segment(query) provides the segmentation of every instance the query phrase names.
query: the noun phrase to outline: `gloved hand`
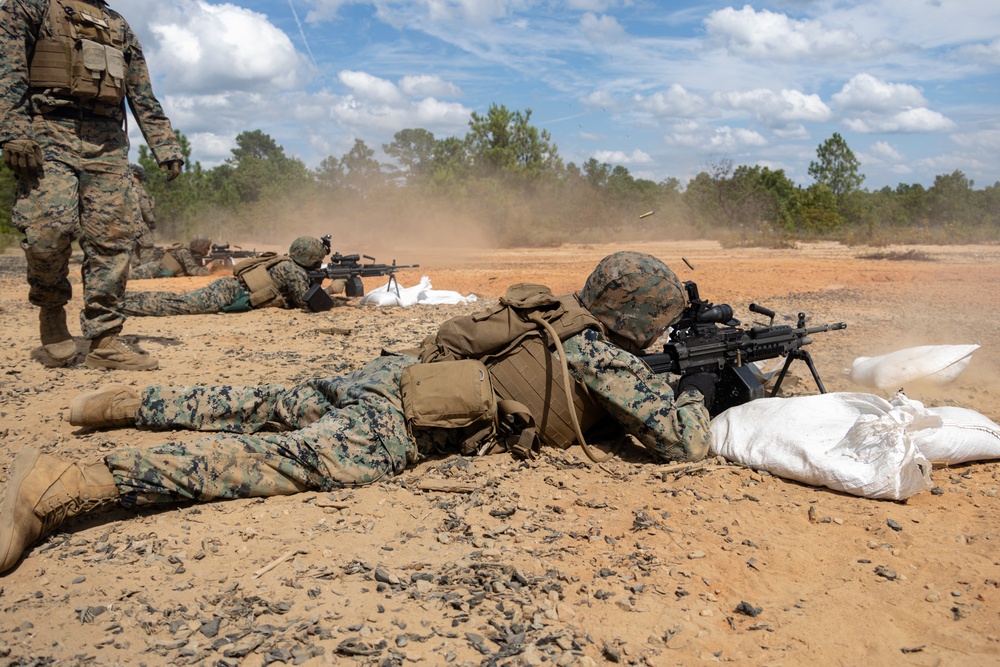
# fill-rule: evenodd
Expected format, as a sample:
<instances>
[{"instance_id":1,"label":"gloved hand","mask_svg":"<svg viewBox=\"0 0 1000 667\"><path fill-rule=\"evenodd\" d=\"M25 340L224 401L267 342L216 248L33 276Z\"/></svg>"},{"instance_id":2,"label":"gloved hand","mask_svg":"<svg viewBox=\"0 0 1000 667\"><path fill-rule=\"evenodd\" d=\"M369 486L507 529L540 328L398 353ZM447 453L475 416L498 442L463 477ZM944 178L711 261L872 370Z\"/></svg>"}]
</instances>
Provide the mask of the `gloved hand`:
<instances>
[{"instance_id":1,"label":"gloved hand","mask_svg":"<svg viewBox=\"0 0 1000 667\"><path fill-rule=\"evenodd\" d=\"M344 294L346 287L347 280L343 279L332 279L326 290L328 294L333 295Z\"/></svg>"},{"instance_id":2,"label":"gloved hand","mask_svg":"<svg viewBox=\"0 0 1000 667\"><path fill-rule=\"evenodd\" d=\"M43 162L43 157L41 149L37 142L32 139L12 139L2 145L4 163L19 177L26 180L35 179L39 176Z\"/></svg>"},{"instance_id":3,"label":"gloved hand","mask_svg":"<svg viewBox=\"0 0 1000 667\"><path fill-rule=\"evenodd\" d=\"M181 173L183 164L183 160L170 160L160 164L160 169L166 176L166 181L171 181L178 177Z\"/></svg>"},{"instance_id":4,"label":"gloved hand","mask_svg":"<svg viewBox=\"0 0 1000 667\"><path fill-rule=\"evenodd\" d=\"M715 384L718 378L712 373L704 372L689 375L682 377L678 383L678 394L688 391L696 390L700 392L704 398L705 407L710 410L713 404L716 391Z\"/></svg>"}]
</instances>

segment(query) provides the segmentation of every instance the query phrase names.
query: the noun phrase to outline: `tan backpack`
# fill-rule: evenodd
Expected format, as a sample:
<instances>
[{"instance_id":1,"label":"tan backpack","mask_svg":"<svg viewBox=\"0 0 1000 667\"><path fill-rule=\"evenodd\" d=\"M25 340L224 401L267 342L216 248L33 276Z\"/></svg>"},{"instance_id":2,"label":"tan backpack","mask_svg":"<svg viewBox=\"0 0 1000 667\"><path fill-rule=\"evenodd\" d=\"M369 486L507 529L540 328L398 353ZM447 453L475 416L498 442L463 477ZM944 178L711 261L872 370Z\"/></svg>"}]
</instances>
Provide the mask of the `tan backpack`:
<instances>
[{"instance_id":1,"label":"tan backpack","mask_svg":"<svg viewBox=\"0 0 1000 667\"><path fill-rule=\"evenodd\" d=\"M608 416L582 385L570 377L560 342L589 327L604 332L604 326L581 305L573 293L556 298L548 287L536 284L523 283L511 286L495 308L475 314L454 318L442 324L436 335L425 340L421 350L421 359L425 362L470 358L479 360L489 369L494 390L510 410L531 415L532 426L543 443L564 449L578 441L590 459L597 462L609 459L596 455L585 440L584 432Z\"/></svg>"},{"instance_id":2,"label":"tan backpack","mask_svg":"<svg viewBox=\"0 0 1000 667\"><path fill-rule=\"evenodd\" d=\"M272 252L266 252L258 256L245 259L236 264L233 268L233 275L243 283L250 294L249 299L252 308L273 307L285 307L285 299L270 274L268 269L283 261L292 261L290 257Z\"/></svg>"}]
</instances>

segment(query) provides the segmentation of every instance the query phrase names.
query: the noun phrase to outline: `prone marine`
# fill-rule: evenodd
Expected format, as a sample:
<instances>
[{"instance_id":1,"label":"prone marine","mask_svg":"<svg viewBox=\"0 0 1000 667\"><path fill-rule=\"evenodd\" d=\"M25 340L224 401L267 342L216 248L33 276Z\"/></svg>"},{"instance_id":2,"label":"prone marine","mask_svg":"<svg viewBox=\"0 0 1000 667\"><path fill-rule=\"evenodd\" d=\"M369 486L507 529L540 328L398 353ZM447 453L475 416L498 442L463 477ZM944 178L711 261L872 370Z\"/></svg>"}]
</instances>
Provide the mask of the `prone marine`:
<instances>
[{"instance_id":1,"label":"prone marine","mask_svg":"<svg viewBox=\"0 0 1000 667\"><path fill-rule=\"evenodd\" d=\"M475 357L482 349L462 354L462 336L449 338L448 331L465 331L470 315L448 321L416 351L385 354L349 375L310 379L297 386L148 386L138 393L123 385L109 385L78 396L70 406L69 423L90 428L188 429L214 432L205 436L148 447L121 447L95 461L66 460L27 445L19 452L0 501L0 572L14 568L31 545L69 518L115 504L132 506L282 495L365 485L390 478L427 454L458 451L469 438L465 428L417 427L407 416L420 390L404 387L409 369L445 370L456 357ZM709 410L715 388L693 376L681 380L675 393L665 376L655 375L632 351L647 348L680 316L687 304L683 284L662 261L641 252L620 252L604 257L587 279L582 291L558 297L520 285L507 294L536 292L529 302L502 301L493 312L493 324L507 319L519 323L544 320L546 330L558 332L558 341L548 340L550 348L559 345L573 384L587 391L605 419L633 437L658 460L697 461L705 456L710 445ZM493 328L494 342L519 355L536 336L520 335L510 347ZM512 398L530 402L530 396L519 396L516 381Z\"/></svg>"}]
</instances>

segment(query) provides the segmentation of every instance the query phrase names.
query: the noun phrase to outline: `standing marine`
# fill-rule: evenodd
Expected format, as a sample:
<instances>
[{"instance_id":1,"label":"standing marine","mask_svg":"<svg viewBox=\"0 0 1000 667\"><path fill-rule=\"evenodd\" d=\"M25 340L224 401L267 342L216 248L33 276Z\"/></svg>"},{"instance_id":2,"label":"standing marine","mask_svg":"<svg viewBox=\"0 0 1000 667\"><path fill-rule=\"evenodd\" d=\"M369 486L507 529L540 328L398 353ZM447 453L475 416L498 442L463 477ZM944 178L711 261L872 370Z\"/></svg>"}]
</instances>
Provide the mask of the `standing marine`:
<instances>
[{"instance_id":1,"label":"standing marine","mask_svg":"<svg viewBox=\"0 0 1000 667\"><path fill-rule=\"evenodd\" d=\"M155 243L153 233L156 229L155 208L155 199L145 188L146 174L145 170L141 165L132 163L130 167L143 225L131 259L131 266L134 267L154 261L156 257Z\"/></svg>"},{"instance_id":2,"label":"standing marine","mask_svg":"<svg viewBox=\"0 0 1000 667\"><path fill-rule=\"evenodd\" d=\"M65 306L73 294L68 276L73 241L78 239L82 250L83 309L80 314L82 334L90 344L85 364L95 368L140 370L157 368L156 358L119 338L125 318L119 303L125 288L131 254L142 225L128 161L129 141L124 125L126 100L156 161L170 181L182 172L183 151L153 91L141 45L125 19L102 0L6 0L0 4L0 145L4 160L18 178L11 221L26 236L21 244L26 256L30 303L40 308L40 338L44 349L56 364L68 364L76 357L76 345L68 329Z\"/></svg>"},{"instance_id":3,"label":"standing marine","mask_svg":"<svg viewBox=\"0 0 1000 667\"><path fill-rule=\"evenodd\" d=\"M79 395L70 406L69 423L94 428L190 429L215 433L148 447L119 447L97 461L75 461L43 453L36 447L26 444L17 456L0 499L0 573L14 567L31 544L70 517L118 503L125 506L282 495L363 485L390 478L429 452L466 451L467 429L455 427L456 407L467 403L478 408L484 381L497 366L475 359L420 361L424 353L443 357L466 350L466 341L481 350L502 346L499 364L523 368L534 371L521 353L539 338L524 323L543 319L548 329L556 332L571 382L586 391L603 420L635 438L657 461L697 461L707 454L710 442L709 408L716 392L709 376L685 376L674 391L664 374L658 375L626 348L645 349L680 317L687 304L685 289L672 271L654 256L626 251L605 257L591 274L581 292L553 298L540 291L517 306L503 302L491 312L451 319L423 344L420 357L410 353L384 354L350 375L311 379L297 386L149 386L137 393L123 384L110 385ZM448 424L429 425L412 419L416 404L443 406ZM532 403L531 389L541 387L525 372L519 382L507 383L514 401ZM432 395L411 381L415 370L453 396ZM435 373L450 379L457 368L471 368L474 373L462 375L463 382L433 382ZM534 412L535 423L545 422L544 408ZM483 340L474 341L454 332L471 332ZM503 343L510 331L518 337L512 345ZM474 320L487 323L483 328L468 325Z\"/></svg>"}]
</instances>

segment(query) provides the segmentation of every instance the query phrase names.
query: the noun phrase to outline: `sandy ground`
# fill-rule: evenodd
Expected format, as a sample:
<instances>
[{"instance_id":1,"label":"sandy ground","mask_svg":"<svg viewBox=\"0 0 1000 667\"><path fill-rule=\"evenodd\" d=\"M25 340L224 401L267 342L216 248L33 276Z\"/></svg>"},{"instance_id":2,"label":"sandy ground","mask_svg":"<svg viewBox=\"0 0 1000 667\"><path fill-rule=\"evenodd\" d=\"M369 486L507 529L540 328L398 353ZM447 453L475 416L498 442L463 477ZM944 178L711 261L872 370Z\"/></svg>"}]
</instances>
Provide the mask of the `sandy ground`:
<instances>
[{"instance_id":1,"label":"sandy ground","mask_svg":"<svg viewBox=\"0 0 1000 667\"><path fill-rule=\"evenodd\" d=\"M683 473L653 462L639 449L627 448L607 464L590 465L579 450L549 451L530 463L499 457L429 459L390 482L362 489L110 513L73 521L33 548L17 568L0 578L0 664L8 665L324 665L586 665L598 664L693 665L716 662L761 665L1000 665L1000 549L998 545L1000 464L985 461L932 471L936 489L897 503L852 497L715 460ZM810 348L829 391L858 391L842 372L855 359L920 344L980 343L971 368L947 388L906 392L929 405L962 405L1000 421L999 247L912 248L922 260L865 259L872 251L821 243L782 250L726 250L711 242L646 244L711 301L730 304L746 321L751 301L790 315L804 310L812 323L846 321L848 330L817 335ZM37 340L37 310L28 304L22 274L0 275L0 312L6 344L0 352L0 474L5 480L15 453L29 443L63 456L93 458L121 446L140 446L195 437L196 433L76 430L60 417L75 395L109 380L132 384L288 384L354 369L381 349L411 347L446 319L479 306L378 308L345 306L321 314L268 310L243 314L131 319L125 331L160 359L159 371L113 374L83 367L47 368ZM558 293L577 289L601 256L630 246L566 246L541 250L401 252L398 260L422 266L398 276L405 287L427 274L435 287L495 299L512 281L544 282ZM143 288L181 291L203 285L209 277L146 281ZM420 490L429 481L460 483L465 493ZM816 391L800 368L790 393Z\"/></svg>"}]
</instances>

